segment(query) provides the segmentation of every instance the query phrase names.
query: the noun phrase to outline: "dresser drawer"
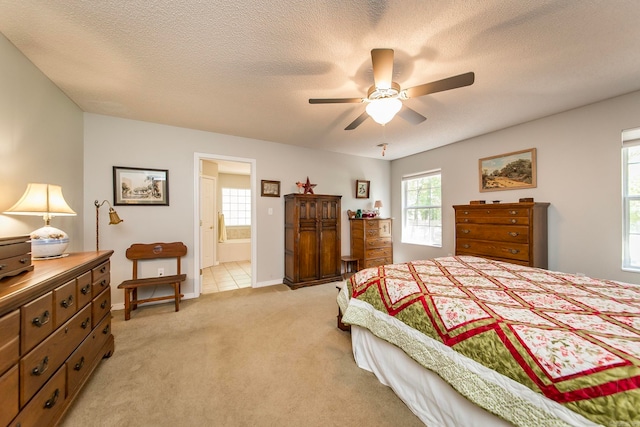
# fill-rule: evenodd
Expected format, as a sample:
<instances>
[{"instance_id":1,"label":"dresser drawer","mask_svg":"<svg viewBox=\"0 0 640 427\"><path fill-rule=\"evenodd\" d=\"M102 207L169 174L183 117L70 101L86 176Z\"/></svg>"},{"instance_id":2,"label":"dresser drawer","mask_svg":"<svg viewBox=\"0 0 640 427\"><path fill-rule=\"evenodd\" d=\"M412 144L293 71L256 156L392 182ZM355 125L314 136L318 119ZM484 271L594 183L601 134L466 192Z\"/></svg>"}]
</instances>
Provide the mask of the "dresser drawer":
<instances>
[{"instance_id":1,"label":"dresser drawer","mask_svg":"<svg viewBox=\"0 0 640 427\"><path fill-rule=\"evenodd\" d=\"M70 320L59 328L49 337L20 360L20 398L21 406L25 405L34 394L47 380L51 375L65 360L90 332L90 324L85 321L90 316L91 306L87 306Z\"/></svg>"},{"instance_id":2,"label":"dresser drawer","mask_svg":"<svg viewBox=\"0 0 640 427\"><path fill-rule=\"evenodd\" d=\"M21 354L25 354L50 334L53 330L53 296L50 291L41 297L21 307Z\"/></svg>"},{"instance_id":3,"label":"dresser drawer","mask_svg":"<svg viewBox=\"0 0 640 427\"><path fill-rule=\"evenodd\" d=\"M367 249L365 252L365 261L369 259L378 258L390 258L392 254L392 251L390 246L388 247L377 248Z\"/></svg>"},{"instance_id":4,"label":"dresser drawer","mask_svg":"<svg viewBox=\"0 0 640 427\"><path fill-rule=\"evenodd\" d=\"M475 224L456 224L456 236L460 238L508 242L523 243L529 243L529 226L499 226Z\"/></svg>"},{"instance_id":5,"label":"dresser drawer","mask_svg":"<svg viewBox=\"0 0 640 427\"><path fill-rule=\"evenodd\" d=\"M20 350L19 346L20 340L20 310L16 310L0 318L0 375L11 366L17 363L20 355Z\"/></svg>"},{"instance_id":6,"label":"dresser drawer","mask_svg":"<svg viewBox=\"0 0 640 427\"><path fill-rule=\"evenodd\" d=\"M110 282L110 262L106 262L92 270L92 295L94 298L98 295L105 289L109 288Z\"/></svg>"},{"instance_id":7,"label":"dresser drawer","mask_svg":"<svg viewBox=\"0 0 640 427\"><path fill-rule=\"evenodd\" d=\"M54 322L54 329L61 325L69 319L75 314L77 309L76 286L76 280L74 279L59 287L53 291Z\"/></svg>"},{"instance_id":8,"label":"dresser drawer","mask_svg":"<svg viewBox=\"0 0 640 427\"><path fill-rule=\"evenodd\" d=\"M456 238L456 255L472 254L479 256L485 256L497 258L502 258L506 260L512 260L529 261L529 245L516 243L479 241L468 239Z\"/></svg>"},{"instance_id":9,"label":"dresser drawer","mask_svg":"<svg viewBox=\"0 0 640 427\"><path fill-rule=\"evenodd\" d=\"M111 308L111 293L109 287L104 291L93 300L91 304L92 310L92 327L95 327L110 310Z\"/></svg>"},{"instance_id":10,"label":"dresser drawer","mask_svg":"<svg viewBox=\"0 0 640 427\"><path fill-rule=\"evenodd\" d=\"M372 259L366 259L363 264L364 264L362 268L370 268L388 264L391 264L392 262L391 258L376 258Z\"/></svg>"},{"instance_id":11,"label":"dresser drawer","mask_svg":"<svg viewBox=\"0 0 640 427\"><path fill-rule=\"evenodd\" d=\"M38 427L51 425L53 421L60 413L64 405L66 398L66 366L64 364L52 377L21 412L11 425L13 427Z\"/></svg>"},{"instance_id":12,"label":"dresser drawer","mask_svg":"<svg viewBox=\"0 0 640 427\"><path fill-rule=\"evenodd\" d=\"M90 369L103 346L106 342L111 332L111 316L105 316L98 326L86 337L82 343L66 361L67 369L67 395L71 395L75 390L83 381Z\"/></svg>"},{"instance_id":13,"label":"dresser drawer","mask_svg":"<svg viewBox=\"0 0 640 427\"><path fill-rule=\"evenodd\" d=\"M32 269L31 264L31 253L27 253L7 258L0 259L0 278L7 276L14 275L19 273L28 269Z\"/></svg>"},{"instance_id":14,"label":"dresser drawer","mask_svg":"<svg viewBox=\"0 0 640 427\"><path fill-rule=\"evenodd\" d=\"M0 426L5 426L19 413L19 375L18 366L16 365L0 376L0 397Z\"/></svg>"},{"instance_id":15,"label":"dresser drawer","mask_svg":"<svg viewBox=\"0 0 640 427\"><path fill-rule=\"evenodd\" d=\"M76 293L78 302L77 305L78 309L80 309L90 302L92 298L92 274L90 271L76 278Z\"/></svg>"},{"instance_id":16,"label":"dresser drawer","mask_svg":"<svg viewBox=\"0 0 640 427\"><path fill-rule=\"evenodd\" d=\"M365 242L365 249L373 248L386 247L391 247L391 240L390 236L385 238L377 238L367 239Z\"/></svg>"}]
</instances>

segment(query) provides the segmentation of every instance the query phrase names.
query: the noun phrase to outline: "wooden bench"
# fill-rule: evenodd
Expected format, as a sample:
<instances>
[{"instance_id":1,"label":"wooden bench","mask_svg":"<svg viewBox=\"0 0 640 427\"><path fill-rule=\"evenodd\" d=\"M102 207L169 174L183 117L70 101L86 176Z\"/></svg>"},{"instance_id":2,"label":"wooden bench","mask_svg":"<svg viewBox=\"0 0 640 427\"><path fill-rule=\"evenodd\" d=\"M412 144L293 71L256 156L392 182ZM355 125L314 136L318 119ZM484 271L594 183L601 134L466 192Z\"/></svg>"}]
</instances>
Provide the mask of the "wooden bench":
<instances>
[{"instance_id":1,"label":"wooden bench","mask_svg":"<svg viewBox=\"0 0 640 427\"><path fill-rule=\"evenodd\" d=\"M125 320L129 320L131 311L136 309L139 304L150 302L173 299L175 300L175 312L179 311L179 306L180 300L183 296L181 293L181 283L186 280L186 274L181 274L181 258L187 254L187 247L181 242L174 242L172 243L161 243L145 244L137 243L130 246L126 251L126 257L133 262L133 270L132 279L124 281L117 287L124 290ZM165 259L168 258L175 258L177 263L177 269L175 275L142 278L138 277L138 262L144 260L152 260ZM142 299L138 299L137 291L139 287L154 286L160 285L168 285L172 286L174 291L172 295Z\"/></svg>"}]
</instances>

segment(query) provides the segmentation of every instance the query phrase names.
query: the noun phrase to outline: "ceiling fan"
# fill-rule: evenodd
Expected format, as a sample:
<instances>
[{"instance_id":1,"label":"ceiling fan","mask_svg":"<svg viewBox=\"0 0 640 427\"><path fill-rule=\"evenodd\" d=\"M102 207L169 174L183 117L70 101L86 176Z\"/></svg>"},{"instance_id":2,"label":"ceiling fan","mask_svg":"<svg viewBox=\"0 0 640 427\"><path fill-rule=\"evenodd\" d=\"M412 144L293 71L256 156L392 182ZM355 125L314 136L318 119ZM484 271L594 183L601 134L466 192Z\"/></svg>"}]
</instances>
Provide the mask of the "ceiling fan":
<instances>
[{"instance_id":1,"label":"ceiling fan","mask_svg":"<svg viewBox=\"0 0 640 427\"><path fill-rule=\"evenodd\" d=\"M470 72L401 90L400 85L392 80L393 71L394 53L393 49L373 49L371 52L374 83L369 89L366 98L345 98L309 99L309 104L354 103L367 103L366 110L350 124L344 130L354 130L370 116L379 124L385 125L397 114L412 124L418 124L426 120L424 116L405 105L401 102L407 99L466 86L473 84L475 77L474 73Z\"/></svg>"}]
</instances>

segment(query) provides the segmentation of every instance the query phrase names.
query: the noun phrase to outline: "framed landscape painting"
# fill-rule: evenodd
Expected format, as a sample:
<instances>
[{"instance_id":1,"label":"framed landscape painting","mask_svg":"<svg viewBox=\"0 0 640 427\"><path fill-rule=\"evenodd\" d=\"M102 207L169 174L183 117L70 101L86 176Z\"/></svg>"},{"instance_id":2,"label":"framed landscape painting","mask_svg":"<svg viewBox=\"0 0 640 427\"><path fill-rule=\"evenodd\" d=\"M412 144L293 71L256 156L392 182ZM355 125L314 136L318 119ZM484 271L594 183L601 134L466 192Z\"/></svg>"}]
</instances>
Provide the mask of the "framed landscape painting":
<instances>
[{"instance_id":1,"label":"framed landscape painting","mask_svg":"<svg viewBox=\"0 0 640 427\"><path fill-rule=\"evenodd\" d=\"M518 151L485 158L479 159L479 168L480 190L482 192L531 188L537 187L536 176L536 149L532 148L526 150Z\"/></svg>"},{"instance_id":2,"label":"framed landscape painting","mask_svg":"<svg viewBox=\"0 0 640 427\"><path fill-rule=\"evenodd\" d=\"M138 168L113 166L113 183L114 205L169 205L168 182L168 170Z\"/></svg>"}]
</instances>

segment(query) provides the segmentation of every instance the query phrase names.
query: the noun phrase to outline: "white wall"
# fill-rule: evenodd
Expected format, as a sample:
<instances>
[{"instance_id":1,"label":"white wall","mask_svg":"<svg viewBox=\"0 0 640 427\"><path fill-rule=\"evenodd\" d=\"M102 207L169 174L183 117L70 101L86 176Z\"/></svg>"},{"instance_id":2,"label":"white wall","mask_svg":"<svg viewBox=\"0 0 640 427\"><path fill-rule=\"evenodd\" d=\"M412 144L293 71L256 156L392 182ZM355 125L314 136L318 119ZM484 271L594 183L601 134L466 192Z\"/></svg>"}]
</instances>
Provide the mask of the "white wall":
<instances>
[{"instance_id":1,"label":"white wall","mask_svg":"<svg viewBox=\"0 0 640 427\"><path fill-rule=\"evenodd\" d=\"M24 194L28 182L39 182L61 185L65 199L71 208L78 213L78 217L55 217L50 224L67 232L70 238L69 250L74 251L82 250L83 225L82 216L85 209L83 195L83 115L80 109L4 37L0 34L0 160L0 213L9 208ZM0 214L0 237L16 236L26 234L45 225L41 216L13 216Z\"/></svg>"},{"instance_id":2,"label":"white wall","mask_svg":"<svg viewBox=\"0 0 640 427\"><path fill-rule=\"evenodd\" d=\"M447 255L454 252L454 212L451 205L466 204L471 200L500 200L504 202L517 202L520 197L534 197L535 201L549 202L549 269L570 272L581 272L591 276L639 283L639 274L621 271L622 226L621 171L621 130L640 126L640 91L502 130L391 162L393 216L397 219L394 223L394 258L396 262L413 259ZM443 196L443 247L439 249L400 244L401 224L401 179L403 175L438 168L442 168ZM489 192L479 192L478 159L533 147L537 148L537 188L532 189Z\"/></svg>"},{"instance_id":3,"label":"white wall","mask_svg":"<svg viewBox=\"0 0 640 427\"><path fill-rule=\"evenodd\" d=\"M169 170L170 206L117 206L117 211L124 222L116 226L107 226L106 209L101 212L100 247L116 250L112 259L112 281L114 286L131 275L130 263L123 254L129 245L136 242L183 241L191 249L184 265L189 278L183 289L184 294L193 293L194 243L194 154L200 153L256 160L257 257L257 285L281 283L284 272L284 198L259 197L260 179L281 181L281 195L296 191L295 181L305 181L308 176L316 185L315 194L342 194L343 223L342 228L342 253L349 253L349 225L346 216L346 209L371 209L375 199L389 201L390 161L362 158L250 139L92 114L85 114L84 150L85 176L85 206L91 206L94 200L113 199L112 166L126 166ZM84 219L85 237L85 250L95 249L95 217L87 214ZM370 199L355 199L355 179L371 180ZM114 304L121 304L124 298L118 290L112 291ZM268 215L268 208L273 208L273 215Z\"/></svg>"}]
</instances>

